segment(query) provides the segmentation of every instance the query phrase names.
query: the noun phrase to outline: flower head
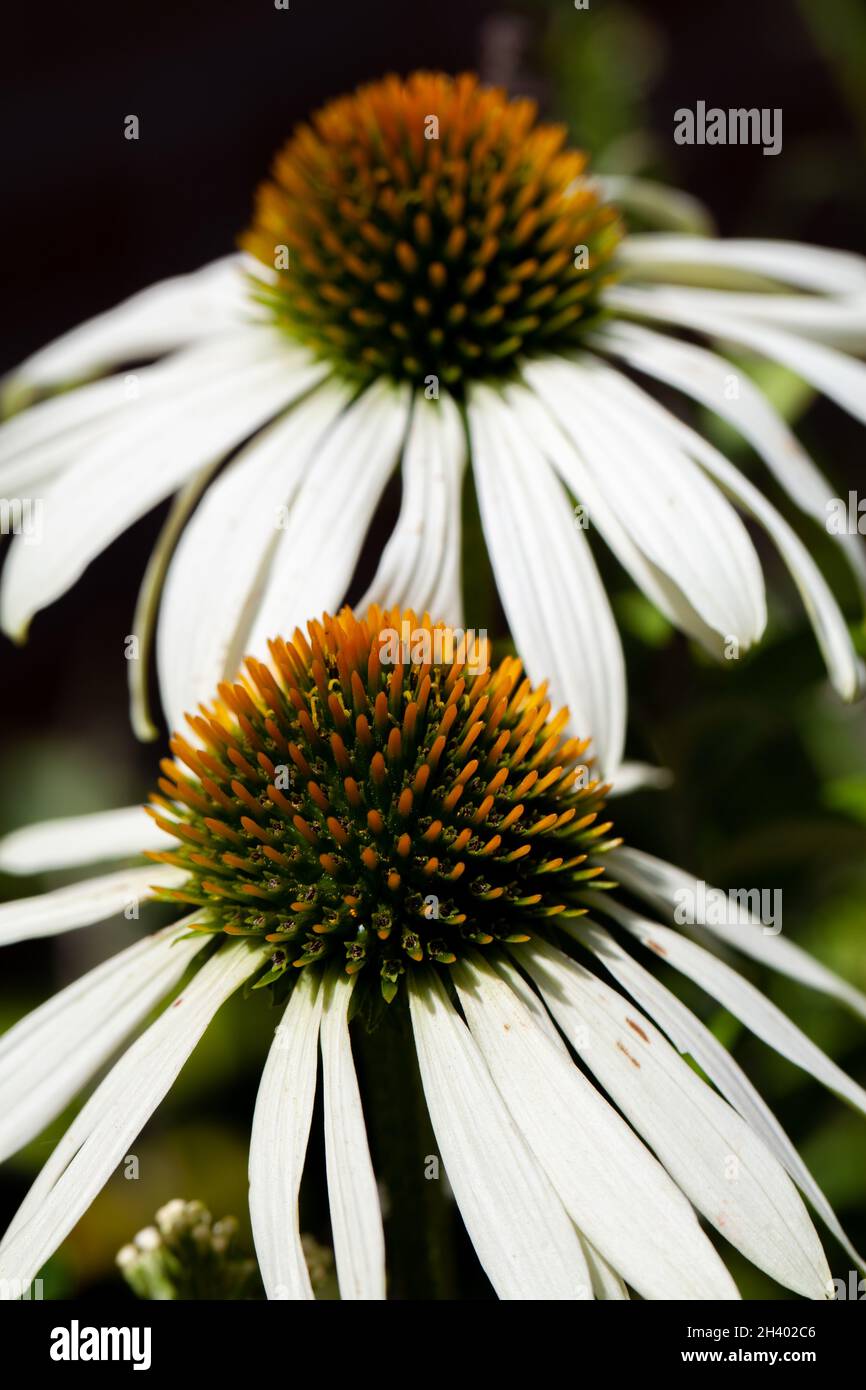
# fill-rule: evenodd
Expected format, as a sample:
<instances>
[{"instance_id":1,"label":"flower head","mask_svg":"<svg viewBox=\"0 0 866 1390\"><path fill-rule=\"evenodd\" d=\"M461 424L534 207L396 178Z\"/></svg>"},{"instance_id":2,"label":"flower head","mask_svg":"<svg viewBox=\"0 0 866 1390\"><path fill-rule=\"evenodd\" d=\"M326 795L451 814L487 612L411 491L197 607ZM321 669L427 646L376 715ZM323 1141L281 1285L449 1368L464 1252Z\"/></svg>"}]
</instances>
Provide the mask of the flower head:
<instances>
[{"instance_id":1,"label":"flower head","mask_svg":"<svg viewBox=\"0 0 866 1390\"><path fill-rule=\"evenodd\" d=\"M834 490L746 370L723 355L728 347L782 364L862 420L866 367L850 354L866 351L866 265L859 256L792 243L625 231L630 186L590 176L585 157L566 148L562 129L538 123L532 104L480 86L473 78L422 74L384 80L329 105L289 140L259 198L245 252L146 291L32 356L6 383L12 403L139 361L148 364L41 401L0 428L0 474L10 497L38 495L40 536L16 535L0 586L0 621L20 639L34 614L67 590L101 550L161 500L176 498L148 569L131 629L144 659L128 662L135 729L156 735L147 704L146 658L155 635L163 707L171 727L236 673L244 651L263 658L273 632L292 630L314 612L394 604L464 622L461 529L465 463L469 460L490 563L510 633L532 679L572 713L574 737L590 728L599 774L623 785L626 702L623 650L593 550L601 540L666 620L717 658L737 657L763 638L768 616L762 566L743 516L767 533L800 591L834 686L846 700L859 695L864 673L845 619L805 542L757 485L694 427L651 394L658 383L725 418L769 468L794 506L827 531ZM351 591L359 557L384 490L399 465L403 486L400 515L365 594ZM864 589L866 564L859 534L836 537Z\"/></svg>"},{"instance_id":2,"label":"flower head","mask_svg":"<svg viewBox=\"0 0 866 1390\"><path fill-rule=\"evenodd\" d=\"M277 277L262 294L278 324L345 373L369 381L384 375L416 384L429 373L457 391L469 380L513 373L519 355L568 350L599 314L598 293L610 277L610 258L622 233L618 214L586 175L586 155L565 149L566 128L537 122L534 102L508 100L500 90L481 87L475 77L417 73L403 81L392 76L330 103L294 135L275 160L272 179L259 190L254 224L242 242Z\"/></svg>"},{"instance_id":3,"label":"flower head","mask_svg":"<svg viewBox=\"0 0 866 1390\"><path fill-rule=\"evenodd\" d=\"M736 1286L694 1212L778 1282L809 1298L832 1297L831 1272L797 1187L860 1264L823 1193L759 1095L714 1035L648 968L660 956L728 1008L754 1032L866 1112L866 1093L727 962L624 902L624 892L667 913L688 876L610 839L598 816L603 788L581 775L585 746L562 736L566 721L521 674L514 658L488 669L483 648L444 657L444 627L402 612L372 610L360 619L347 609L271 646L269 663L249 660L245 675L191 722L192 740L175 740L154 822L124 812L21 832L0 845L0 868L13 869L148 850L157 862L0 907L0 943L81 927L123 908L133 888L147 897L175 896L195 910L67 987L0 1038L0 1154L11 1154L56 1116L131 1034L138 1034L75 1116L0 1242L0 1293L26 1287L101 1189L167 1091L219 1007L242 985L269 985L286 1008L264 1065L250 1140L250 1211L262 1278L269 1298L314 1297L297 1211L321 1060L326 1167L334 1257L341 1299L387 1296L386 1234L353 1048L374 1030L386 1088L411 1049L441 1157L470 1239L500 1298L685 1298L736 1299ZM710 937L842 999L866 1018L866 998L781 937L767 937L752 919L731 927L706 919ZM171 1203L125 1258L143 1279L163 1278L162 1246L183 1212ZM419 644L389 670L382 657L407 618ZM426 896L439 904L438 921L418 909ZM423 1153L413 1180L424 1188Z\"/></svg>"},{"instance_id":4,"label":"flower head","mask_svg":"<svg viewBox=\"0 0 866 1390\"><path fill-rule=\"evenodd\" d=\"M588 742L564 738L565 712L553 716L544 687L533 689L513 657L491 671L475 642L410 613L372 609L360 620L349 609L271 646L270 666L249 658L243 682L222 685L220 704L190 720L199 748L176 735L155 802L157 824L180 841L180 849L153 854L190 875L181 888L163 890L165 896L206 908L201 926L273 944L271 977L278 978L287 968L334 961L391 1001L403 976L433 962L449 966L469 950L527 941L539 926L582 912L580 891L605 872L598 858L611 824L599 821L602 790L582 760ZM395 635L406 626L413 636L395 665L383 664ZM434 661L435 647L445 637L454 659Z\"/></svg>"}]
</instances>

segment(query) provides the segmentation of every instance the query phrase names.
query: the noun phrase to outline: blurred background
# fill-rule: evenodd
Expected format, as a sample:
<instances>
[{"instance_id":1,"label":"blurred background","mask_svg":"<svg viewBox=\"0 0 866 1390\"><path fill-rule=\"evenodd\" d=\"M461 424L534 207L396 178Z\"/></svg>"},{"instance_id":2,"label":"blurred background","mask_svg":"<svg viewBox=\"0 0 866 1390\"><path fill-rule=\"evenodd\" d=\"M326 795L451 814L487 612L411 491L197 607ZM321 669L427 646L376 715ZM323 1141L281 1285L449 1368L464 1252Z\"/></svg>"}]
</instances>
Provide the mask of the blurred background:
<instances>
[{"instance_id":1,"label":"blurred background","mask_svg":"<svg viewBox=\"0 0 866 1390\"><path fill-rule=\"evenodd\" d=\"M565 121L600 171L660 178L701 199L725 235L785 237L863 251L866 12L858 0L754 0L747 8L665 0L647 6L598 0L579 12L570 0L437 0L436 6L292 2L285 12L266 0L119 7L94 1L83 6L18 12L0 64L2 72L2 371L65 329L157 279L188 270L228 251L249 217L253 190L295 122L328 98L390 70L479 68L484 78L537 98L545 116ZM774 554L758 539L770 591L772 621L759 652L715 669L668 628L597 546L625 637L632 709L630 752L673 770L671 790L639 793L613 806L618 827L630 841L683 864L710 882L783 889L785 933L866 990L866 719L833 697L799 601ZM33 820L127 804L147 796L162 748L135 744L127 724L124 637L130 629L138 582L165 513L154 511L93 564L70 594L38 617L23 650L2 639L0 833ZM112 1256L169 1197L195 1197L246 1222L246 1150L256 1085L275 1018L262 996L226 1007L134 1150L140 1161L138 1181L117 1174L46 1271L46 1296L96 1296L121 1289ZM866 1123L693 992L684 995L740 1061L780 1117L859 1247L866 1247ZM139 933L166 920L160 909L145 908L140 922L116 922L4 952L0 986L0 1028ZM863 429L784 371L744 363L790 420L841 496L863 485ZM709 105L782 107L784 150L774 159L754 147L704 149L673 144L673 112L702 99ZM839 1008L756 969L751 975L846 1070L866 1081L866 1030ZM0 1225L4 1226L66 1122L68 1115L0 1171ZM857 605L848 577L822 531L800 527L853 618ZM505 636L480 560L468 592L468 621ZM779 503L774 484L733 434L709 417L700 424ZM458 1231L455 1256L465 1296L488 1298L490 1288ZM784 1292L725 1250L745 1297L784 1297ZM325 1242L329 1235L322 1191L313 1182L304 1196L303 1227ZM361 567L367 574L400 500L395 488L375 525ZM0 879L0 894L36 893L68 878ZM850 1260L827 1238L833 1274L846 1276ZM140 117L139 142L122 138L127 114Z\"/></svg>"}]
</instances>

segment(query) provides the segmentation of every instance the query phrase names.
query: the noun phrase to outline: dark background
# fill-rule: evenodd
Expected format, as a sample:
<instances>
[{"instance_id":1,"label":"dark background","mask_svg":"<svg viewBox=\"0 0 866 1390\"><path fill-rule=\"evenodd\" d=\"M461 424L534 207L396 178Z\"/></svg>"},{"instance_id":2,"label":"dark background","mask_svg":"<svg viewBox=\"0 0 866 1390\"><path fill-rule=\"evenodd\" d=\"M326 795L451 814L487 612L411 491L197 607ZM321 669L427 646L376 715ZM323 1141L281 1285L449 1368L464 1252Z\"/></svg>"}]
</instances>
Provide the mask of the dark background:
<instances>
[{"instance_id":1,"label":"dark background","mask_svg":"<svg viewBox=\"0 0 866 1390\"><path fill-rule=\"evenodd\" d=\"M537 96L545 116L567 120L600 169L657 176L705 201L724 235L779 236L861 250L866 198L864 173L866 16L858 0L777 0L711 5L679 0L631 6L595 0L581 13L567 0L514 4L437 0L435 5L294 0L281 12L269 0L126 6L92 3L16 12L2 56L0 270L3 316L0 370L6 370L52 337L154 280L195 267L230 250L250 213L253 190L295 122L330 97L391 70L480 68L484 77ZM786 931L866 988L866 746L862 710L845 711L827 692L814 639L778 563L765 549L774 620L762 651L723 670L711 669L653 618L608 560L603 559L626 637L633 714L632 751L672 767L677 781L670 793L642 793L614 809L628 838L718 881L784 887ZM2 640L0 831L36 819L143 799L160 749L135 744L127 727L124 647L142 571L165 509L149 515L94 563L73 591L36 619L25 649ZM255 1084L272 1021L262 1007L252 1014L228 1010L145 1135L141 1183L114 1180L51 1266L54 1293L107 1288L113 1251L172 1195L197 1196L244 1216L245 1148ZM800 1145L861 1246L866 1244L866 1124L695 996L691 1002L732 1047ZM4 954L0 1021L10 1021L118 943L116 924ZM863 480L863 429L826 402L814 402L782 373L766 382L842 495ZM756 148L703 149L673 145L673 112L702 99L709 105L782 107L784 150L773 160ZM822 1001L754 972L754 978L856 1077L866 1071L862 1028ZM0 1223L49 1149L56 1127L7 1166L0 1192ZM805 530L853 615L852 588L822 535ZM733 1262L743 1293L778 1295L778 1289ZM779 495L733 438L717 435L777 501ZM469 1289L483 1295L484 1283L463 1251ZM8 896L53 885L2 881ZM140 140L123 139L127 114L140 117ZM320 1201L312 1200L311 1225L322 1238ZM848 1263L828 1242L835 1274Z\"/></svg>"}]
</instances>

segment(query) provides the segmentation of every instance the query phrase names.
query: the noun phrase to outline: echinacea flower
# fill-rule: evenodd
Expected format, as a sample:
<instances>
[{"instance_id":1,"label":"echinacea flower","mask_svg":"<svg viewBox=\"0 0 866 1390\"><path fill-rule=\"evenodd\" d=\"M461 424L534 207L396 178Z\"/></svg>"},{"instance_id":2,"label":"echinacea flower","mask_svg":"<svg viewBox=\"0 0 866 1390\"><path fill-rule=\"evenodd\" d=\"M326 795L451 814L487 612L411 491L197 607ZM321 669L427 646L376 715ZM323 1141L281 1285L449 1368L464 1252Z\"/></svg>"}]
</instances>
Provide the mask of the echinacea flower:
<instances>
[{"instance_id":1,"label":"echinacea flower","mask_svg":"<svg viewBox=\"0 0 866 1390\"><path fill-rule=\"evenodd\" d=\"M570 708L577 729L592 729L599 767L613 777L623 751L626 699L620 638L582 526L589 521L641 589L673 624L716 654L745 651L765 630L763 570L740 513L769 533L801 593L835 686L846 700L856 696L861 674L845 621L808 549L763 493L707 440L657 402L630 374L672 387L723 417L748 441L798 508L823 524L832 489L751 378L712 348L685 340L679 329L784 364L861 420L866 412L866 369L847 354L866 348L866 262L853 255L794 243L626 233L617 207L557 126L537 123L534 105L479 86L474 78L419 73L403 81L392 76L326 106L280 151L239 254L152 287L35 353L6 382L13 404L119 367L160 359L32 406L0 430L0 486L6 496L39 495L43 541L17 536L4 573L0 606L5 631L21 639L35 613L67 591L90 562L131 524L169 496L176 498L144 582L132 630L148 652L161 596L157 643L163 705L171 728L274 631L345 603L366 532L388 481L401 463L402 509L369 589L357 604L399 602L461 624L461 489L468 456L493 572L515 644L534 680L549 679L553 697ZM129 662L135 728L152 733L143 692L146 660ZM857 535L839 537L861 581L866 568Z\"/></svg>"},{"instance_id":2,"label":"echinacea flower","mask_svg":"<svg viewBox=\"0 0 866 1390\"><path fill-rule=\"evenodd\" d=\"M98 1194L168 1090L220 1005L241 986L268 987L285 1009L263 1069L250 1139L250 1210L263 1283L269 1297L312 1298L297 1212L321 1057L326 1168L333 1244L341 1298L382 1299L386 1292L385 1238L352 1043L375 1029L384 1087L412 1044L440 1154L467 1232L496 1293L506 1299L650 1298L733 1299L738 1290L698 1217L779 1282L807 1298L832 1297L830 1271L798 1186L853 1258L858 1259L822 1193L770 1111L726 1049L648 968L657 955L691 978L776 1049L865 1111L866 1094L729 963L624 903L608 870L635 896L667 906L685 878L670 866L619 844L601 815L606 787L593 776L586 743L566 735L567 712L553 713L545 689L523 678L518 659L466 664L462 650L429 661L416 646L383 665L384 640L406 619L427 640L451 631L405 612L372 608L359 620L349 608L271 645L268 664L249 657L244 674L190 721L193 740L175 736L152 809L155 827L126 813L18 832L0 847L1 867L18 870L148 850L154 863L0 908L0 941L44 936L108 917L136 892L182 903L188 915L87 974L17 1024L0 1041L0 1151L13 1152L53 1119L164 999L166 1009L130 1045L89 1097L39 1174L0 1245L0 1290L25 1288ZM787 941L748 925L708 929L741 950L866 1012L866 999Z\"/></svg>"}]
</instances>

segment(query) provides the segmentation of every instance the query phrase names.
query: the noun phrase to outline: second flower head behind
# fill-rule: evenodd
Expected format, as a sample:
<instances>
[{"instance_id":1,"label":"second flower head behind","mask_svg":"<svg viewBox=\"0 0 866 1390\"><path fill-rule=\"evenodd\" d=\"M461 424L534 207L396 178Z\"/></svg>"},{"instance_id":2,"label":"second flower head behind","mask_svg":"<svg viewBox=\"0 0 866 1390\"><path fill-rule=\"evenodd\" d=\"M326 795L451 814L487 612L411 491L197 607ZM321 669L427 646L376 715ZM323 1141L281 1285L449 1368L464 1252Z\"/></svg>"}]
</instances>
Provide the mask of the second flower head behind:
<instances>
[{"instance_id":1,"label":"second flower head behind","mask_svg":"<svg viewBox=\"0 0 866 1390\"><path fill-rule=\"evenodd\" d=\"M538 122L533 104L480 86L473 77L422 73L375 83L326 106L281 150L243 242L247 252L153 287L32 356L7 381L7 399L14 403L127 364L166 358L122 373L32 406L0 429L0 483L6 496L40 496L42 545L16 536L0 590L3 626L21 637L35 613L69 589L90 561L137 519L172 494L177 498L147 573L133 627L146 655L156 625L161 692L170 725L236 670L243 651L263 653L268 635L344 603L376 507L398 463L403 481L402 512L360 605L395 601L460 623L462 474L469 459L489 555L509 627L530 674L571 710L576 731L591 729L599 768L612 777L621 764L627 708L620 639L579 512L667 620L715 654L744 651L763 635L767 615L762 571L743 514L768 532L802 594L835 687L848 700L858 693L861 672L845 621L808 548L755 484L710 443L632 379L633 373L676 390L727 419L760 456L795 505L823 525L833 490L751 378L715 350L679 337L682 330L783 364L863 420L866 369L849 354L866 350L866 263L857 256L793 243L626 232L630 188L592 177L585 154L567 149L564 128ZM142 660L129 663L136 726L147 731ZM861 582L866 572L859 536L839 537Z\"/></svg>"},{"instance_id":2,"label":"second flower head behind","mask_svg":"<svg viewBox=\"0 0 866 1390\"><path fill-rule=\"evenodd\" d=\"M80 928L123 910L132 892L173 901L185 914L173 927L137 942L20 1021L0 1039L0 1158L23 1146L57 1116L132 1034L138 1034L93 1092L43 1167L0 1245L0 1290L26 1287L96 1197L170 1087L218 1008L243 984L270 990L284 1010L263 1070L250 1141L250 1208L259 1264L269 1297L313 1297L297 1218L321 1054L325 1151L331 1229L341 1298L386 1297L386 1235L353 1050L374 1029L383 1087L416 1065L437 1143L467 1233L497 1295L513 1299L645 1298L730 1299L738 1294L725 1262L698 1219L781 1284L808 1298L832 1297L831 1273L798 1187L854 1261L861 1263L816 1181L734 1058L649 967L662 956L779 1051L866 1112L864 1092L740 973L710 950L625 904L625 893L667 914L689 876L614 839L586 744L567 735L568 718L510 657L491 668L486 651L411 613L372 608L361 618L348 609L279 641L190 719L191 737L175 736L149 820L123 812L21 831L0 844L0 867L10 871L148 852L153 862L0 907L0 944ZM707 918L708 936L866 1012L866 998L782 937ZM421 1152L414 1182L425 1183Z\"/></svg>"}]
</instances>

